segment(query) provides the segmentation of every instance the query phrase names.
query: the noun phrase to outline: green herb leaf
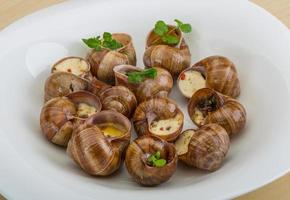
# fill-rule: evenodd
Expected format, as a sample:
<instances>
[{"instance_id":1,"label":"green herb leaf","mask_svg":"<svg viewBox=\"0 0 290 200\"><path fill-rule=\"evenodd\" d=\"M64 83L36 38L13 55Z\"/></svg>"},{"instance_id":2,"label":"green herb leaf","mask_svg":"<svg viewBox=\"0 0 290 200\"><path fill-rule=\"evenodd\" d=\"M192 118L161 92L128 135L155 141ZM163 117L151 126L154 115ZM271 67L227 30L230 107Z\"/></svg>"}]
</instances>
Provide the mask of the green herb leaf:
<instances>
[{"instance_id":1,"label":"green herb leaf","mask_svg":"<svg viewBox=\"0 0 290 200\"><path fill-rule=\"evenodd\" d=\"M177 19L173 20L177 23L177 27L183 32L186 33L190 33L192 30L191 25L187 23L185 24L179 20Z\"/></svg>"},{"instance_id":2,"label":"green herb leaf","mask_svg":"<svg viewBox=\"0 0 290 200\"><path fill-rule=\"evenodd\" d=\"M156 22L155 26L154 31L157 35L162 36L168 32L168 28L167 24L163 21L160 20Z\"/></svg>"},{"instance_id":3,"label":"green herb leaf","mask_svg":"<svg viewBox=\"0 0 290 200\"><path fill-rule=\"evenodd\" d=\"M128 77L128 82L131 83L138 83L142 82L145 78L150 78L154 79L157 75L157 70L153 68L148 69L143 71L137 72L130 72L126 74Z\"/></svg>"},{"instance_id":4,"label":"green herb leaf","mask_svg":"<svg viewBox=\"0 0 290 200\"><path fill-rule=\"evenodd\" d=\"M164 35L163 37L162 35L162 39L161 37L162 41L163 41L168 44L176 44L180 41L179 40L176 36L168 35Z\"/></svg>"},{"instance_id":5,"label":"green herb leaf","mask_svg":"<svg viewBox=\"0 0 290 200\"><path fill-rule=\"evenodd\" d=\"M107 32L105 32L104 31L103 36L102 40L100 36L99 36L92 38L86 39L82 39L83 42L90 48L92 48L96 50L97 51L99 51L103 49L115 50L122 47L123 45L116 40L112 38L112 34Z\"/></svg>"},{"instance_id":6,"label":"green herb leaf","mask_svg":"<svg viewBox=\"0 0 290 200\"><path fill-rule=\"evenodd\" d=\"M190 24L183 24L180 26L180 30L185 33L189 33L193 30L192 29Z\"/></svg>"},{"instance_id":7,"label":"green herb leaf","mask_svg":"<svg viewBox=\"0 0 290 200\"><path fill-rule=\"evenodd\" d=\"M166 165L167 161L164 159L159 159L157 160L152 164L156 167L162 167Z\"/></svg>"},{"instance_id":8,"label":"green herb leaf","mask_svg":"<svg viewBox=\"0 0 290 200\"><path fill-rule=\"evenodd\" d=\"M152 154L148 157L147 161L151 166L158 167L162 167L166 165L167 161L164 159L160 159L160 151L155 152L157 153Z\"/></svg>"}]
</instances>

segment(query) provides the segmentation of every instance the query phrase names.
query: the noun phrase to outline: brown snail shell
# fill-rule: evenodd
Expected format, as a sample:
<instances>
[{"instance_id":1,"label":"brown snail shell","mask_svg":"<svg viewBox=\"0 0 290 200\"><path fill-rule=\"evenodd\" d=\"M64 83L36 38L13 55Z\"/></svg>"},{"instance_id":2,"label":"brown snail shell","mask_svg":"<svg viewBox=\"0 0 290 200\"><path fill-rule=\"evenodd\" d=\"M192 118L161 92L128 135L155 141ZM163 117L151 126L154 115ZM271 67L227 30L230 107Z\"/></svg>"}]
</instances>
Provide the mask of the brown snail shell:
<instances>
[{"instance_id":1,"label":"brown snail shell","mask_svg":"<svg viewBox=\"0 0 290 200\"><path fill-rule=\"evenodd\" d=\"M106 176L111 174L119 168L123 158L123 153L129 144L131 135L131 123L126 117L121 114L114 111L101 111L87 119L85 123L80 125L74 133L68 145L67 152L78 165L87 173L93 175L102 176ZM112 123L116 126L122 127L122 135L113 137L106 136L102 128L102 124Z\"/></svg>"},{"instance_id":2,"label":"brown snail shell","mask_svg":"<svg viewBox=\"0 0 290 200\"><path fill-rule=\"evenodd\" d=\"M154 98L149 100L145 101L138 105L136 109L134 114L133 119L134 126L138 136L147 135L152 135L157 136L169 142L174 141L178 137L182 130L184 117L182 111L178 107L174 101L164 98Z\"/></svg>"},{"instance_id":3,"label":"brown snail shell","mask_svg":"<svg viewBox=\"0 0 290 200\"><path fill-rule=\"evenodd\" d=\"M71 73L82 78L90 80L92 79L92 75L90 71L90 65L88 61L83 58L74 56L69 56L71 57L66 57L56 62L52 67L51 71L52 73L59 72L66 72Z\"/></svg>"},{"instance_id":4,"label":"brown snail shell","mask_svg":"<svg viewBox=\"0 0 290 200\"><path fill-rule=\"evenodd\" d=\"M123 64L127 64L136 65L136 55L131 36L127 34L123 33L113 33L112 37L123 45L124 46L118 49L114 50L112 50L104 49L100 51L93 50L87 55L87 59L89 62L91 66L91 73L100 80L108 83L112 83L114 81L114 77L113 68L117 65Z\"/></svg>"},{"instance_id":5,"label":"brown snail shell","mask_svg":"<svg viewBox=\"0 0 290 200\"><path fill-rule=\"evenodd\" d=\"M197 91L192 97L189 102L188 107L188 112L192 121L199 127L205 124L216 123L220 125L225 128L229 135L231 136L240 132L241 128L242 130L246 123L246 111L242 104L241 104L236 100L230 97L221 94L209 88L204 88Z\"/></svg>"},{"instance_id":6,"label":"brown snail shell","mask_svg":"<svg viewBox=\"0 0 290 200\"><path fill-rule=\"evenodd\" d=\"M147 186L151 186L158 185L164 182L168 181L175 171L177 166L177 156L176 151L174 145L163 140L157 137L147 135L138 138L130 144L126 152L125 162L127 169L129 173L137 183ZM162 167L155 167L151 166L147 163L147 159L150 155L155 153L155 152L159 151L162 158L167 161L166 165Z\"/></svg>"},{"instance_id":7,"label":"brown snail shell","mask_svg":"<svg viewBox=\"0 0 290 200\"><path fill-rule=\"evenodd\" d=\"M189 75L193 73L198 74L204 78L204 82L203 80L197 81L197 76L191 85L192 89L196 87L192 92L185 92L184 88L180 87L180 83L178 84L181 92L188 98L190 98L196 90L206 87L211 88L225 95L230 96L234 98L238 97L240 93L240 83L238 77L237 71L235 65L228 58L220 56L210 56L198 62L191 67L185 70L179 75L178 81L179 83L183 77L184 80L186 72ZM202 79L201 77L198 79ZM202 83L201 85L198 83Z\"/></svg>"},{"instance_id":8,"label":"brown snail shell","mask_svg":"<svg viewBox=\"0 0 290 200\"><path fill-rule=\"evenodd\" d=\"M99 94L100 99L102 103L103 110L113 110L118 112L126 116L126 117L130 117L133 113L135 110L137 106L137 101L135 96L133 92L132 92L127 88L123 86L114 86L112 87L103 89Z\"/></svg>"},{"instance_id":9,"label":"brown snail shell","mask_svg":"<svg viewBox=\"0 0 290 200\"><path fill-rule=\"evenodd\" d=\"M183 132L175 143L176 148L179 160L183 161L185 163L190 166L196 167L200 169L211 171L215 171L221 166L224 159L229 149L230 144L230 140L228 135L225 129L217 124L208 124L196 130L190 129Z\"/></svg>"},{"instance_id":10,"label":"brown snail shell","mask_svg":"<svg viewBox=\"0 0 290 200\"><path fill-rule=\"evenodd\" d=\"M173 77L177 77L182 71L190 66L191 60L191 56L189 48L184 39L181 31L174 26L169 26L169 32L174 35L178 37L180 41L177 45L173 46L168 45L163 43L159 35L155 34L153 30L149 33L147 37L146 48L143 58L144 65L147 67L160 67L165 69L169 71Z\"/></svg>"},{"instance_id":11,"label":"brown snail shell","mask_svg":"<svg viewBox=\"0 0 290 200\"><path fill-rule=\"evenodd\" d=\"M93 77L91 81L77 76L71 73L65 72L55 72L50 75L47 79L45 83L45 101L47 101L53 98L66 96L71 93L73 92L80 91L88 91L93 93L94 94L98 95L99 91L105 88L110 86L94 78Z\"/></svg>"},{"instance_id":12,"label":"brown snail shell","mask_svg":"<svg viewBox=\"0 0 290 200\"><path fill-rule=\"evenodd\" d=\"M94 95L90 93L83 91L77 91L79 92L72 93L67 97L60 97L54 98L45 103L42 109L40 116L40 124L42 131L42 133L46 136L48 140L55 144L62 146L66 146L69 140L74 129L75 125L80 123L88 117L87 115L79 115L85 112L80 110L83 109L82 105L85 105L86 109L90 108L90 114L98 112L101 110L101 104L99 99ZM85 114L89 114L86 111Z\"/></svg>"},{"instance_id":13,"label":"brown snail shell","mask_svg":"<svg viewBox=\"0 0 290 200\"><path fill-rule=\"evenodd\" d=\"M145 79L145 80L140 83L134 84L128 82L128 77L125 73L137 71L142 71L143 69L134 66L126 65L119 65L114 68L115 75L116 85L122 85L129 88L130 90L134 92L138 102L140 102L156 97L162 97L166 98L171 90L173 86L173 79L169 72L166 70L162 68L155 67L153 68L157 70L157 75L154 79L150 78Z\"/></svg>"}]
</instances>

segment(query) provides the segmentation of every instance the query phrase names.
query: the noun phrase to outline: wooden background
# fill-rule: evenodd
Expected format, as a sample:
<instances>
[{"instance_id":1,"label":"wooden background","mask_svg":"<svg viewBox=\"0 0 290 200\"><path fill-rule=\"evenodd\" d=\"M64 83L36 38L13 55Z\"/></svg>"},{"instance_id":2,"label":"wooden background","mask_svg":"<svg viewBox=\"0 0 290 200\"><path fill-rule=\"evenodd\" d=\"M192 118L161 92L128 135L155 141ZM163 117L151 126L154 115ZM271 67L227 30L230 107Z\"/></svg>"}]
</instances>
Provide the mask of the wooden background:
<instances>
[{"instance_id":1,"label":"wooden background","mask_svg":"<svg viewBox=\"0 0 290 200\"><path fill-rule=\"evenodd\" d=\"M32 12L40 9L63 1L64 0L0 0L0 30L14 21ZM288 174L277 180L259 189L248 194L241 196L235 200L290 200L290 172ZM280 20L290 28L290 0L254 0L252 1L264 8L280 19ZM0 200L3 200L4 198L0 196Z\"/></svg>"}]
</instances>

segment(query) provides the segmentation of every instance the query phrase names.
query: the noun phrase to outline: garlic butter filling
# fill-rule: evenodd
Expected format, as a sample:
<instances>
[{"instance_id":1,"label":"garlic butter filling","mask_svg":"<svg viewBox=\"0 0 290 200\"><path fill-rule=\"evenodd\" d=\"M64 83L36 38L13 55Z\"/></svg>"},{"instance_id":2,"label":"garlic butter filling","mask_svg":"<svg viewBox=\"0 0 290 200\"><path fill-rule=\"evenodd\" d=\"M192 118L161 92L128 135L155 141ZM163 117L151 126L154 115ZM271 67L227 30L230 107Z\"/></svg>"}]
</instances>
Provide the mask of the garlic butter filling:
<instances>
[{"instance_id":1,"label":"garlic butter filling","mask_svg":"<svg viewBox=\"0 0 290 200\"><path fill-rule=\"evenodd\" d=\"M78 103L77 114L78 116L84 118L88 117L95 113L96 113L96 108L85 103L80 103L79 105Z\"/></svg>"},{"instance_id":2,"label":"garlic butter filling","mask_svg":"<svg viewBox=\"0 0 290 200\"><path fill-rule=\"evenodd\" d=\"M99 124L98 126L105 136L114 137L119 137L123 135L126 131L124 127L118 126L112 123L106 123L104 124Z\"/></svg>"},{"instance_id":3,"label":"garlic butter filling","mask_svg":"<svg viewBox=\"0 0 290 200\"><path fill-rule=\"evenodd\" d=\"M87 63L83 60L78 58L68 58L70 59L66 59L54 66L55 67L54 71L70 72L71 73L78 76L81 75L86 72L89 71L89 67Z\"/></svg>"},{"instance_id":4,"label":"garlic butter filling","mask_svg":"<svg viewBox=\"0 0 290 200\"><path fill-rule=\"evenodd\" d=\"M194 133L194 131L192 130L188 130L186 131L181 135L179 137L175 143L176 151L177 151L177 155L182 155L188 152L188 146L192 137Z\"/></svg>"},{"instance_id":5,"label":"garlic butter filling","mask_svg":"<svg viewBox=\"0 0 290 200\"><path fill-rule=\"evenodd\" d=\"M206 86L206 82L204 78L201 74L202 73L192 70L187 70L189 71L185 71L180 77L179 82L179 87L181 91L185 96L190 98L196 91L202 88L205 88Z\"/></svg>"},{"instance_id":6,"label":"garlic butter filling","mask_svg":"<svg viewBox=\"0 0 290 200\"><path fill-rule=\"evenodd\" d=\"M168 135L173 133L179 129L183 122L183 118L181 114L177 114L174 118L172 118L161 120L155 120L151 123L149 128L150 132L156 135Z\"/></svg>"},{"instance_id":7,"label":"garlic butter filling","mask_svg":"<svg viewBox=\"0 0 290 200\"><path fill-rule=\"evenodd\" d=\"M205 118L203 114L199 109L195 108L195 110L193 118L194 122L199 125L204 125Z\"/></svg>"}]
</instances>

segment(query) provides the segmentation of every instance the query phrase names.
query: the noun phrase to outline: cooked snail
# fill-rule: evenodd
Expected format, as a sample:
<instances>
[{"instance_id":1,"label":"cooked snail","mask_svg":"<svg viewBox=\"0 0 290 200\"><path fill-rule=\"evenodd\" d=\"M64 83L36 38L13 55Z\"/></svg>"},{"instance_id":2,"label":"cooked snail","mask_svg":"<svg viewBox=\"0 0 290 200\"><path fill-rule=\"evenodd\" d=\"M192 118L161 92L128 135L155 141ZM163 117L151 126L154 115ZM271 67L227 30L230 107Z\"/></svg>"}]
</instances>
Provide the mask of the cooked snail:
<instances>
[{"instance_id":1,"label":"cooked snail","mask_svg":"<svg viewBox=\"0 0 290 200\"><path fill-rule=\"evenodd\" d=\"M186 69L179 75L178 80L178 85L181 92L185 97L189 98L199 89L207 87L215 90L221 93L234 98L238 97L240 93L240 85L238 77L237 71L234 64L230 60L225 57L219 56L212 56L204 59L195 64L190 68Z\"/></svg>"},{"instance_id":2,"label":"cooked snail","mask_svg":"<svg viewBox=\"0 0 290 200\"><path fill-rule=\"evenodd\" d=\"M91 81L80 77L68 72L55 72L48 77L45 83L45 101L47 101L53 98L66 96L71 93L73 92L80 91L88 91L93 93L97 95L99 91L110 86L98 80L94 78L93 77Z\"/></svg>"},{"instance_id":3,"label":"cooked snail","mask_svg":"<svg viewBox=\"0 0 290 200\"><path fill-rule=\"evenodd\" d=\"M134 114L133 119L134 126L136 131L139 136L146 135L154 135L159 137L167 141L174 141L178 137L182 130L184 117L182 112L175 103L171 100L163 98L156 98L146 101L142 102L136 109Z\"/></svg>"},{"instance_id":4,"label":"cooked snail","mask_svg":"<svg viewBox=\"0 0 290 200\"><path fill-rule=\"evenodd\" d=\"M144 65L147 67L160 67L165 69L169 71L173 77L179 76L179 73L190 66L191 56L189 49L184 39L181 31L174 26L168 26L170 35L176 36L179 40L178 44L174 45L170 45L166 44L162 41L160 36L159 36L152 30L147 37L146 48L143 58Z\"/></svg>"},{"instance_id":5,"label":"cooked snail","mask_svg":"<svg viewBox=\"0 0 290 200\"><path fill-rule=\"evenodd\" d=\"M231 136L240 132L241 129L245 126L246 120L246 111L242 104L241 104L236 100L230 97L221 94L209 88L204 88L197 91L191 98L189 102L188 109L189 114L192 121L199 127L206 124L212 123L216 123L220 125L226 129L227 133Z\"/></svg>"},{"instance_id":6,"label":"cooked snail","mask_svg":"<svg viewBox=\"0 0 290 200\"><path fill-rule=\"evenodd\" d=\"M174 145L163 140L157 137L149 136L141 136L143 137L138 138L130 144L126 152L125 161L126 166L129 173L137 183L147 186L152 186L160 184L164 182L168 181L175 171L177 164L177 156L176 151Z\"/></svg>"},{"instance_id":7,"label":"cooked snail","mask_svg":"<svg viewBox=\"0 0 290 200\"><path fill-rule=\"evenodd\" d=\"M77 128L68 144L67 152L78 165L87 173L93 175L102 176L106 176L111 174L119 168L123 158L123 153L129 144L131 135L131 123L126 117L119 113L114 111L102 111L98 113L93 115Z\"/></svg>"},{"instance_id":8,"label":"cooked snail","mask_svg":"<svg viewBox=\"0 0 290 200\"><path fill-rule=\"evenodd\" d=\"M101 110L101 104L99 99L94 95L90 93L82 91L72 93L67 97L60 97L54 98L45 103L42 109L40 116L40 124L43 134L53 143L62 146L66 146L69 140L74 129L74 125L79 123L81 121L93 114Z\"/></svg>"},{"instance_id":9,"label":"cooked snail","mask_svg":"<svg viewBox=\"0 0 290 200\"><path fill-rule=\"evenodd\" d=\"M114 33L116 34L112 34L112 38L116 40L122 44L123 45L121 48L114 50L107 49L103 49L99 51L93 50L87 55L87 59L89 62L91 66L91 70L92 74L100 80L108 83L112 83L114 81L114 77L113 68L117 65L123 64L127 64L136 65L136 55L135 50L133 46L132 39L130 35L123 33Z\"/></svg>"},{"instance_id":10,"label":"cooked snail","mask_svg":"<svg viewBox=\"0 0 290 200\"><path fill-rule=\"evenodd\" d=\"M84 59L80 57L65 57L57 62L53 65L51 71L52 73L57 72L68 72L80 77L83 78L91 80L92 78L92 76L90 70L90 64Z\"/></svg>"},{"instance_id":11,"label":"cooked snail","mask_svg":"<svg viewBox=\"0 0 290 200\"><path fill-rule=\"evenodd\" d=\"M154 97L167 97L173 86L173 81L172 77L168 71L164 69L156 67L153 68L156 69L157 73L156 77L152 79L153 78L147 78L141 82L139 83L129 83L127 74L131 72L140 72L144 70L142 69L134 66L128 65L119 65L114 68L115 77L115 81L116 85L122 85L129 88L130 90L134 92L139 103L140 102L150 99Z\"/></svg>"},{"instance_id":12,"label":"cooked snail","mask_svg":"<svg viewBox=\"0 0 290 200\"><path fill-rule=\"evenodd\" d=\"M100 91L99 96L102 103L102 106L103 110L113 110L118 112L126 116L126 117L130 117L133 113L134 112L137 105L137 101L135 95L127 88L123 86L112 86L114 87L107 88Z\"/></svg>"},{"instance_id":13,"label":"cooked snail","mask_svg":"<svg viewBox=\"0 0 290 200\"><path fill-rule=\"evenodd\" d=\"M225 129L217 124L208 124L203 126L197 130L190 129L183 132L175 143L175 145L179 160L183 161L185 163L190 166L196 167L204 170L213 171L217 170L221 165L228 151L230 144L230 140L228 135Z\"/></svg>"}]
</instances>

